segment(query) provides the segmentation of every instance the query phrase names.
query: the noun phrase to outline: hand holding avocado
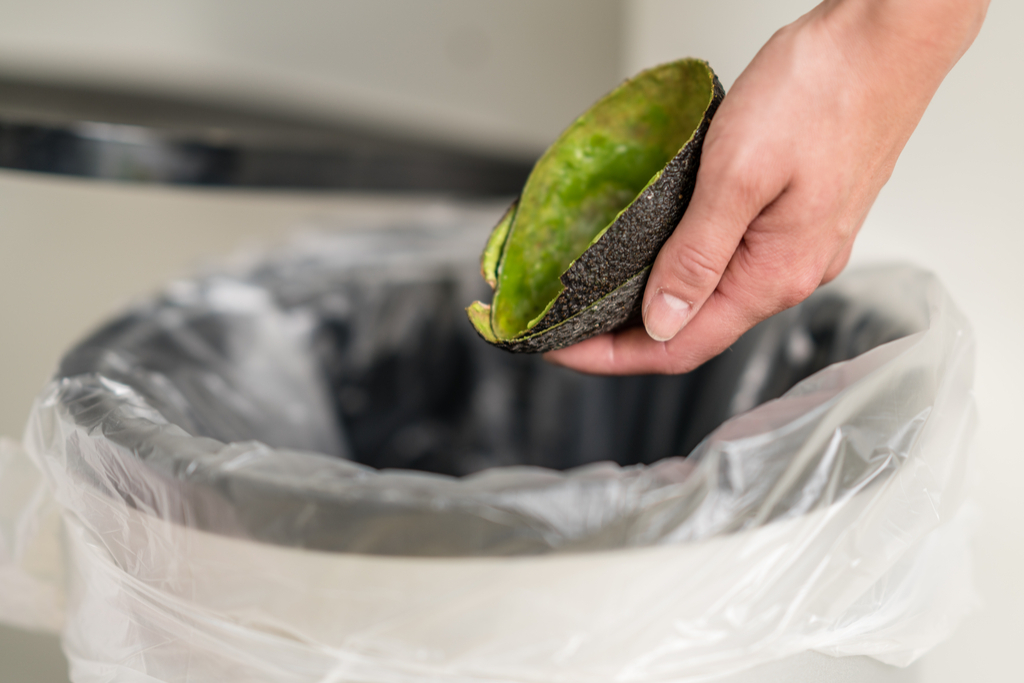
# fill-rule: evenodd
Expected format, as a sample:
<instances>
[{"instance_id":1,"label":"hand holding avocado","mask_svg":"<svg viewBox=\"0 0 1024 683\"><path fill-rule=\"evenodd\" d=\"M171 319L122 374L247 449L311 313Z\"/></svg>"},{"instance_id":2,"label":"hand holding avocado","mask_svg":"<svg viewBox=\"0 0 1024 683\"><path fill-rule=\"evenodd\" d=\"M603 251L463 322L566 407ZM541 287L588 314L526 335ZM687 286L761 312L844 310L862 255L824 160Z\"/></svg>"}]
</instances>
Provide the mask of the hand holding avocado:
<instances>
[{"instance_id":1,"label":"hand holding avocado","mask_svg":"<svg viewBox=\"0 0 1024 683\"><path fill-rule=\"evenodd\" d=\"M643 327L623 328L547 354L548 360L583 371L600 374L685 373L721 352L757 322L803 300L818 286L837 276L847 263L857 231L941 81L978 34L989 0L837 0L827 1L774 35L740 76L712 120L705 139L692 198L681 221L658 254L642 296Z\"/></svg>"},{"instance_id":2,"label":"hand holding avocado","mask_svg":"<svg viewBox=\"0 0 1024 683\"><path fill-rule=\"evenodd\" d=\"M684 214L693 192L704 136L725 92L708 63L694 59L686 59L649 69L623 83L580 116L537 161L520 196L494 228L481 260L481 273L494 291L491 303L475 302L467 309L471 321L484 340L511 352L530 353L551 351L615 329L639 316L643 289L656 256Z\"/></svg>"}]
</instances>

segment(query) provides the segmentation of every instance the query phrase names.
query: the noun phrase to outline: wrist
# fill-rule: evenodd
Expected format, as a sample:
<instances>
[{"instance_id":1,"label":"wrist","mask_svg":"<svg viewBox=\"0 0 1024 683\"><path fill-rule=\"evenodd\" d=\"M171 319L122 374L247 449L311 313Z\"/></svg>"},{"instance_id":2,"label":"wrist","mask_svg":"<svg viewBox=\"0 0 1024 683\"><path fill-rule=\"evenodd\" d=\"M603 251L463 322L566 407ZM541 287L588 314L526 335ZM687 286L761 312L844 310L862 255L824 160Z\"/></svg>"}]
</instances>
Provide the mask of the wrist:
<instances>
[{"instance_id":1,"label":"wrist","mask_svg":"<svg viewBox=\"0 0 1024 683\"><path fill-rule=\"evenodd\" d=\"M888 62L889 68L909 82L923 86L934 85L934 90L969 47L979 32L990 0L826 0L801 19L813 24L833 42L837 48L852 59L865 64Z\"/></svg>"}]
</instances>

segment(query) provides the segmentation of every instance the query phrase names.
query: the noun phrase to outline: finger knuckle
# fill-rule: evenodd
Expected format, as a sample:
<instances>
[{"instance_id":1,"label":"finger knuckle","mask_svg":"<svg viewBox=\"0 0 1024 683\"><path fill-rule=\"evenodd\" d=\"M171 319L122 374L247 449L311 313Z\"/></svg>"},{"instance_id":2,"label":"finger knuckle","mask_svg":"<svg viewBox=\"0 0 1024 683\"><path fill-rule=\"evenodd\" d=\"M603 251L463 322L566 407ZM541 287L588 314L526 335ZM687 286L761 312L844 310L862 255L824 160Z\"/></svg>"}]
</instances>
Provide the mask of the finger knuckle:
<instances>
[{"instance_id":1,"label":"finger knuckle","mask_svg":"<svg viewBox=\"0 0 1024 683\"><path fill-rule=\"evenodd\" d=\"M810 271L802 270L790 278L783 289L779 298L780 304L785 308L789 308L800 303L809 297L817 288L821 281L821 276L815 271Z\"/></svg>"},{"instance_id":2,"label":"finger knuckle","mask_svg":"<svg viewBox=\"0 0 1024 683\"><path fill-rule=\"evenodd\" d=\"M822 285L838 277L846 267L849 261L850 255L848 251L840 256L832 263L831 263L822 279Z\"/></svg>"},{"instance_id":3,"label":"finger knuckle","mask_svg":"<svg viewBox=\"0 0 1024 683\"><path fill-rule=\"evenodd\" d=\"M755 172L747 165L742 165L738 160L735 168L731 169L731 176L730 181L733 187L734 194L740 203L753 203L761 201L767 193L765 189L767 184L763 175Z\"/></svg>"},{"instance_id":4,"label":"finger knuckle","mask_svg":"<svg viewBox=\"0 0 1024 683\"><path fill-rule=\"evenodd\" d=\"M707 250L692 244L683 243L675 246L669 255L668 270L671 277L688 289L702 291L713 287L721 277L721 270L717 258Z\"/></svg>"},{"instance_id":5,"label":"finger knuckle","mask_svg":"<svg viewBox=\"0 0 1024 683\"><path fill-rule=\"evenodd\" d=\"M732 201L738 201L742 203L755 200L761 197L765 183L764 175L756 171L758 166L750 151L736 151L730 150L730 153L722 154L712 158L707 165L706 177L717 187L728 189L727 194L732 197ZM701 172L706 170L702 160Z\"/></svg>"}]
</instances>

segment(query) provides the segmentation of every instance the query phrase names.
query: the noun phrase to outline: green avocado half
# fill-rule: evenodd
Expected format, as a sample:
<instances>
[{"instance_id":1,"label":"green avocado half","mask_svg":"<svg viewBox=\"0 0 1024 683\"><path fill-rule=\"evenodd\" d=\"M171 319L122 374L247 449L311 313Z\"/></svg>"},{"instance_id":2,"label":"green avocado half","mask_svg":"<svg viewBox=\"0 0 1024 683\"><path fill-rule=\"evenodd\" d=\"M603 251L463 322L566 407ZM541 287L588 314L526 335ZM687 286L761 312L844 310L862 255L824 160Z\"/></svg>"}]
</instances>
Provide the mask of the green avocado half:
<instances>
[{"instance_id":1,"label":"green avocado half","mask_svg":"<svg viewBox=\"0 0 1024 683\"><path fill-rule=\"evenodd\" d=\"M726 93L706 61L686 59L649 69L624 82L578 118L537 161L518 200L514 202L494 229L482 255L482 275L495 291L491 305L476 301L466 310L473 325L485 340L508 351L533 353L559 349L623 325L638 314L648 274L658 252L680 221L693 193L703 141L712 117Z\"/></svg>"}]
</instances>

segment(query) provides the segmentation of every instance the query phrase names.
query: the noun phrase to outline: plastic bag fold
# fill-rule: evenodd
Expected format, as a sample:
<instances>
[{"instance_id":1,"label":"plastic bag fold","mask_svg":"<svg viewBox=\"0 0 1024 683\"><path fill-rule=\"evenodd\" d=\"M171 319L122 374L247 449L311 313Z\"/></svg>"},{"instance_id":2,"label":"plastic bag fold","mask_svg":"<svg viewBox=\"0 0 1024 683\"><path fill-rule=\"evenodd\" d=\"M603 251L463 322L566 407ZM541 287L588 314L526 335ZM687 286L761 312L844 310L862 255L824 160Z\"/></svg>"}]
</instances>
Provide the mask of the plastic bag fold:
<instances>
[{"instance_id":1,"label":"plastic bag fold","mask_svg":"<svg viewBox=\"0 0 1024 683\"><path fill-rule=\"evenodd\" d=\"M59 508L63 542L50 570L65 577L66 598L41 597L38 624L56 626L62 599L64 640L75 681L499 682L703 681L807 652L868 656L902 667L947 636L971 603L961 490L975 415L971 393L973 341L968 324L933 276L903 266L848 273L797 308L763 323L699 377L620 380L578 377L528 359L507 359L455 326L459 301L470 301L478 229L446 225L312 238L244 268L176 284L73 349L33 410L24 441L48 500L22 496L1 520L0 571L28 565L9 540L34 535L10 524L26 509ZM23 613L6 582L0 590L0 617L17 621ZM626 396L661 397L635 416L623 416ZM11 444L0 461L0 488L13 480ZM548 424L554 414L568 437Z\"/></svg>"}]
</instances>

